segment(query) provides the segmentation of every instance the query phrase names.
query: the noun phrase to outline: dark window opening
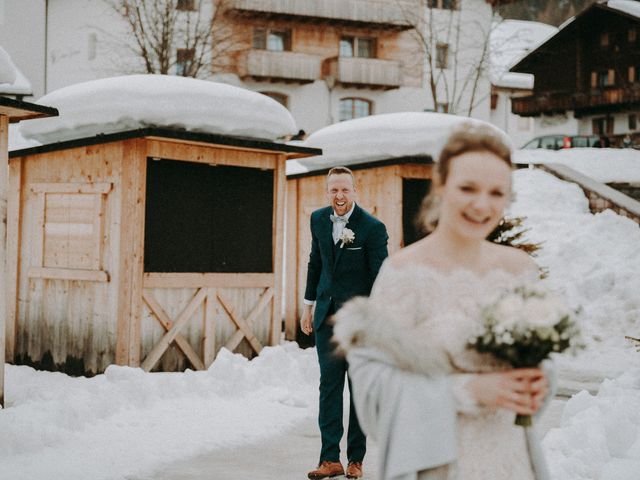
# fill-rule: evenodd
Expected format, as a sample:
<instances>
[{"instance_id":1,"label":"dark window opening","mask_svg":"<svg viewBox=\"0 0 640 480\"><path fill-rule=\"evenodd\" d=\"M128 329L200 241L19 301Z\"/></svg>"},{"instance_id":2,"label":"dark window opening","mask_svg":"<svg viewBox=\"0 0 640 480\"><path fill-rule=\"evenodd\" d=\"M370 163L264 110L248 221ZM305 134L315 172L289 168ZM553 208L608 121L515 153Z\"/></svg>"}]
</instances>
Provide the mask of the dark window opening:
<instances>
[{"instance_id":1,"label":"dark window opening","mask_svg":"<svg viewBox=\"0 0 640 480\"><path fill-rule=\"evenodd\" d=\"M195 49L177 49L176 58L176 75L181 76L189 76L190 70L191 70L195 55Z\"/></svg>"},{"instance_id":2,"label":"dark window opening","mask_svg":"<svg viewBox=\"0 0 640 480\"><path fill-rule=\"evenodd\" d=\"M195 11L196 9L195 0L177 0L176 8L177 10L186 11Z\"/></svg>"},{"instance_id":3,"label":"dark window opening","mask_svg":"<svg viewBox=\"0 0 640 480\"><path fill-rule=\"evenodd\" d=\"M448 68L448 44L437 44L436 49L436 67L440 69L444 69Z\"/></svg>"},{"instance_id":4,"label":"dark window opening","mask_svg":"<svg viewBox=\"0 0 640 480\"><path fill-rule=\"evenodd\" d=\"M288 97L287 95L276 92L266 91L259 92L275 100L286 108L288 108Z\"/></svg>"},{"instance_id":5,"label":"dark window opening","mask_svg":"<svg viewBox=\"0 0 640 480\"><path fill-rule=\"evenodd\" d=\"M273 272L273 171L242 167L222 166L167 160L148 160L147 165L144 266L145 272Z\"/></svg>"},{"instance_id":6,"label":"dark window opening","mask_svg":"<svg viewBox=\"0 0 640 480\"><path fill-rule=\"evenodd\" d=\"M405 179L403 181L403 197L402 201L403 213L403 245L406 246L426 236L419 225L419 221L418 216L423 198L427 195L431 187L431 180L427 179Z\"/></svg>"}]
</instances>

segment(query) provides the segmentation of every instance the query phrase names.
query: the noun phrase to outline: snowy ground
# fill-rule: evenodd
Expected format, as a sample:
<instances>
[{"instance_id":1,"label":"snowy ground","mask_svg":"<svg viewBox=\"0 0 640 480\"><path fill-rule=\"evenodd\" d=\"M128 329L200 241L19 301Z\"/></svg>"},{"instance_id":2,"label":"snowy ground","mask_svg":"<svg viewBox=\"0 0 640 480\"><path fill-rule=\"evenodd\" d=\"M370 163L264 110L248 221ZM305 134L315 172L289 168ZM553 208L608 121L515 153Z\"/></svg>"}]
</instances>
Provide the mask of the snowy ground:
<instances>
[{"instance_id":1,"label":"snowy ground","mask_svg":"<svg viewBox=\"0 0 640 480\"><path fill-rule=\"evenodd\" d=\"M267 349L252 362L223 350L207 372L145 374L141 370L114 366L94 378L71 378L61 374L35 371L27 367L7 365L6 392L8 407L0 413L0 479L18 480L130 479L143 478L174 462L217 449L264 441L308 423L316 414L318 368L314 350L302 350L292 343ZM625 339L624 335L640 336L640 228L629 220L609 212L596 215L588 214L586 200L579 188L538 170L521 170L515 173L516 200L511 213L526 216L530 240L544 242L537 261L550 269L547 283L565 293L571 303L583 309L581 321L587 349L578 356L558 359L564 381L578 378L597 379L608 376L596 396L583 391L567 401L560 426L548 432L543 443L548 455L555 480L631 480L640 478L640 356Z\"/></svg>"}]
</instances>

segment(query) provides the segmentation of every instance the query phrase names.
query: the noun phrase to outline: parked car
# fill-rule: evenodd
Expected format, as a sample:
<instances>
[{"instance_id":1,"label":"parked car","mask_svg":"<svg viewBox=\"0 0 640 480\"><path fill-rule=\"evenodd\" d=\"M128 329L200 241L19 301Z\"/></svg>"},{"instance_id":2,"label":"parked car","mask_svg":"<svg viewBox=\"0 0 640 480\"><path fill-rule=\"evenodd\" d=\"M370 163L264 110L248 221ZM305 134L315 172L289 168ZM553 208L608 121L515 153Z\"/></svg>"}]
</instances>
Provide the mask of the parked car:
<instances>
[{"instance_id":1,"label":"parked car","mask_svg":"<svg viewBox=\"0 0 640 480\"><path fill-rule=\"evenodd\" d=\"M557 134L555 135L548 135L537 137L533 139L521 147L523 149L529 149L542 148L556 150L567 148L594 147L602 147L604 142L598 135L563 135Z\"/></svg>"}]
</instances>

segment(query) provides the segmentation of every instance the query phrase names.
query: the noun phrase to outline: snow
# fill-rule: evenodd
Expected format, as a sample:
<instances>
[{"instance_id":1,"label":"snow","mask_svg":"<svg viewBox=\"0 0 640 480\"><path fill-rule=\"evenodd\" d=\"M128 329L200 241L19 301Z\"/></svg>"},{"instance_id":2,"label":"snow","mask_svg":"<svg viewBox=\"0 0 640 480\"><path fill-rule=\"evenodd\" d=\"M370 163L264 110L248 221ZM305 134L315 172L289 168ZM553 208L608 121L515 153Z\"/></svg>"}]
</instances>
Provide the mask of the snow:
<instances>
[{"instance_id":1,"label":"snow","mask_svg":"<svg viewBox=\"0 0 640 480\"><path fill-rule=\"evenodd\" d=\"M533 89L534 78L532 74L508 72L508 70L530 52L534 50L558 31L556 27L538 22L519 20L504 20L492 29L490 40L490 76L492 84L499 87L510 88Z\"/></svg>"},{"instance_id":2,"label":"snow","mask_svg":"<svg viewBox=\"0 0 640 480\"><path fill-rule=\"evenodd\" d=\"M16 79L16 68L7 52L0 46L0 85L5 84L13 84Z\"/></svg>"},{"instance_id":3,"label":"snow","mask_svg":"<svg viewBox=\"0 0 640 480\"><path fill-rule=\"evenodd\" d=\"M533 164L556 163L565 165L583 174L603 183L617 182L622 183L640 183L640 150L628 148L624 149L606 148L570 148L557 150L535 149L526 149L514 151L513 158L514 163L528 163Z\"/></svg>"},{"instance_id":4,"label":"snow","mask_svg":"<svg viewBox=\"0 0 640 480\"><path fill-rule=\"evenodd\" d=\"M112 366L102 375L91 378L72 378L59 373L39 372L24 366L7 365L6 392L9 407L0 412L0 463L4 477L16 480L86 479L113 480L149 475L170 463L221 448L268 441L273 435L284 435L317 415L317 387L320 376L314 349L301 350L293 343L267 348L252 362L223 349L207 372L145 373L139 369ZM544 242L536 260L549 269L548 285L564 293L573 306L582 308L580 319L586 350L574 357L566 355L557 358L563 378L577 372L588 378L608 377L594 396L584 390L567 402L559 428L551 429L543 442L555 480L635 479L640 465L640 357L623 335L637 336L640 323L640 228L630 220L608 211L595 215L590 214L582 189L539 170L524 169L514 172L515 200L509 212L526 218L527 240Z\"/></svg>"},{"instance_id":5,"label":"snow","mask_svg":"<svg viewBox=\"0 0 640 480\"><path fill-rule=\"evenodd\" d=\"M44 143L50 143L153 126L183 128L190 131L248 137L271 140L297 133L298 129L289 111L275 100L256 92L220 83L184 77L157 75L132 75L100 79L64 87L40 98L38 103L56 108L61 112L59 116L21 123L20 131L24 138Z\"/></svg>"},{"instance_id":6,"label":"snow","mask_svg":"<svg viewBox=\"0 0 640 480\"><path fill-rule=\"evenodd\" d=\"M607 2L607 6L620 11L640 18L640 3L636 0L610 0Z\"/></svg>"},{"instance_id":7,"label":"snow","mask_svg":"<svg viewBox=\"0 0 640 480\"><path fill-rule=\"evenodd\" d=\"M563 356L558 359L561 376L570 381L586 378L616 377L640 359L624 335L637 336L640 325L640 296L637 289L640 284L640 229L636 223L609 210L594 215L589 213L587 200L579 186L568 183L540 170L522 169L514 173L515 200L510 209L510 215L526 217L527 239L542 246L536 257L538 264L549 269L549 275L545 282L553 289L563 293L572 307L581 309L580 320L586 348L575 356Z\"/></svg>"},{"instance_id":8,"label":"snow","mask_svg":"<svg viewBox=\"0 0 640 480\"><path fill-rule=\"evenodd\" d=\"M8 151L16 150L33 147L41 144L37 141L25 139L20 133L19 128L19 124L9 124L8 145Z\"/></svg>"},{"instance_id":9,"label":"snow","mask_svg":"<svg viewBox=\"0 0 640 480\"><path fill-rule=\"evenodd\" d=\"M583 391L571 398L567 403L563 412L560 427L549 431L543 441L543 446L549 462L552 478L559 480L637 480L640 476L640 369L636 365L616 380L605 380L596 395Z\"/></svg>"},{"instance_id":10,"label":"snow","mask_svg":"<svg viewBox=\"0 0 640 480\"><path fill-rule=\"evenodd\" d=\"M110 366L104 374L91 378L71 378L59 373L39 372L24 366L8 366L6 390L10 405L0 413L0 452L1 478L16 480L80 480L123 479L152 472L173 461L215 449L259 441L286 431L304 418L316 403L319 370L314 350L301 350L294 343L282 346L265 348L259 357L250 362L240 355L222 349L208 371L176 373L148 373L128 367Z\"/></svg>"},{"instance_id":11,"label":"snow","mask_svg":"<svg viewBox=\"0 0 640 480\"><path fill-rule=\"evenodd\" d=\"M401 112L375 115L337 123L316 131L307 138L303 145L323 149L323 155L301 159L297 162L311 171L340 165L344 165L417 155L430 155L433 159L437 157L452 128L460 123L467 122L472 124L489 126L510 145L510 140L503 132L490 124L476 119L447 114L427 112Z\"/></svg>"}]
</instances>

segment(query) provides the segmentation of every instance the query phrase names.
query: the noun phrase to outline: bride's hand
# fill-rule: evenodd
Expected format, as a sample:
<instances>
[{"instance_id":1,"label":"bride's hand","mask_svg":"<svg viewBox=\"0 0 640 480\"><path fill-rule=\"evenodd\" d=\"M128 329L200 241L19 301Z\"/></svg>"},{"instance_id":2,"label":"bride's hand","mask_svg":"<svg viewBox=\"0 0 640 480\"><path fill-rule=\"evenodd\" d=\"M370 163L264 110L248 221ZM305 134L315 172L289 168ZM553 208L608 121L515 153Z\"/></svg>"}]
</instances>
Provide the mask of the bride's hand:
<instances>
[{"instance_id":1,"label":"bride's hand","mask_svg":"<svg viewBox=\"0 0 640 480\"><path fill-rule=\"evenodd\" d=\"M548 389L548 382L542 371L536 368L529 369L516 369L500 372L479 374L466 385L478 403L488 407L498 407L508 409L520 414L527 415L534 414L540 407Z\"/></svg>"}]
</instances>

